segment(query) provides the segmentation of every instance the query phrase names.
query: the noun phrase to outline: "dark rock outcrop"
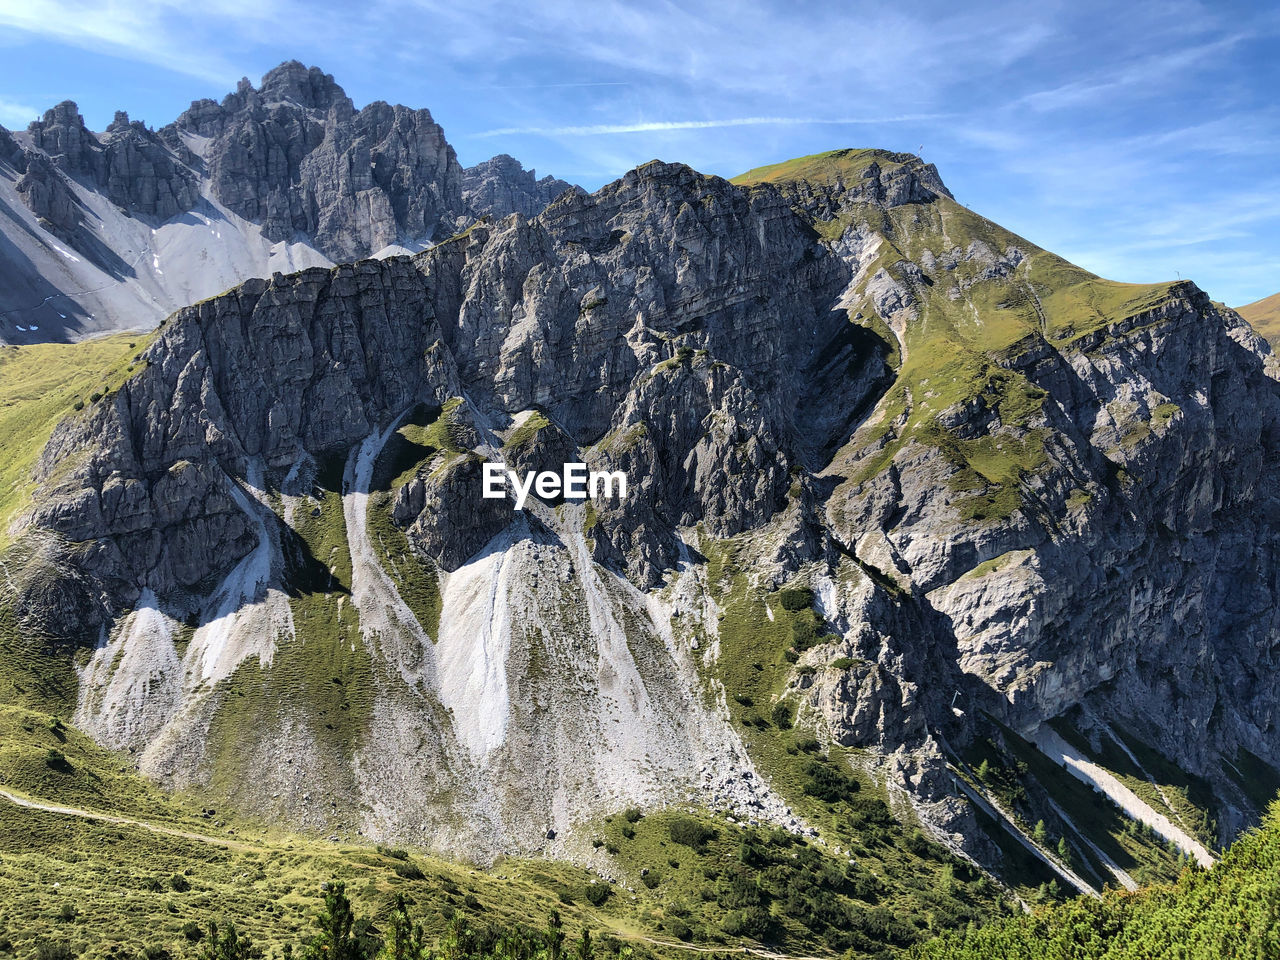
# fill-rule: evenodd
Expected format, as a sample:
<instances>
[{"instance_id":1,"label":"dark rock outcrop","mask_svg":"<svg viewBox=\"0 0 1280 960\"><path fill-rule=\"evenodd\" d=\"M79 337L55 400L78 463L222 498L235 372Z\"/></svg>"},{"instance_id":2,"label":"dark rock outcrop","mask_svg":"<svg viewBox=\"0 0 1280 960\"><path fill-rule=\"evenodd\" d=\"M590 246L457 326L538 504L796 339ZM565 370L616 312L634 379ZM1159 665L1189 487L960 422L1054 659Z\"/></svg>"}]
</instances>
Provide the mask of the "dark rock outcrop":
<instances>
[{"instance_id":1,"label":"dark rock outcrop","mask_svg":"<svg viewBox=\"0 0 1280 960\"><path fill-rule=\"evenodd\" d=\"M580 190L567 182L551 176L538 179L534 170L527 170L514 158L506 154L500 154L463 171L462 193L466 205L475 216L499 219L518 212L526 217L535 217L566 190Z\"/></svg>"}]
</instances>

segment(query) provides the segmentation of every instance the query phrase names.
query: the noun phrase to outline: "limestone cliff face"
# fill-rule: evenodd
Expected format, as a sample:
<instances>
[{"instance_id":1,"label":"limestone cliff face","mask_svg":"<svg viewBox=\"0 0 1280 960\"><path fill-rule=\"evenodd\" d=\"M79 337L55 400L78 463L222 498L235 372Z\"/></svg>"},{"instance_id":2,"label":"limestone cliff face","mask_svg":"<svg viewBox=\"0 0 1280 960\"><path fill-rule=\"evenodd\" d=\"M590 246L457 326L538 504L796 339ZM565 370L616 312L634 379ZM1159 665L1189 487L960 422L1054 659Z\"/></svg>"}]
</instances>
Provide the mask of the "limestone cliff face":
<instances>
[{"instance_id":1,"label":"limestone cliff face","mask_svg":"<svg viewBox=\"0 0 1280 960\"><path fill-rule=\"evenodd\" d=\"M1214 786L1228 831L1252 814L1222 765L1241 750L1280 764L1274 653L1280 386L1267 346L1189 283L1140 288L1106 284L955 205L930 166L904 154L841 152L834 177L730 183L675 164L649 163L591 195L565 191L540 215L495 217L424 253L258 280L172 315L122 388L59 426L37 468L38 489L17 541L41 546L16 567L23 615L62 636L106 631L82 686L78 717L105 741L136 748L147 771L172 783L203 783L224 767L263 769L282 749L265 731L303 731L308 757L334 773L334 797L362 803L368 830L515 850L548 824L574 824L618 799L696 798L785 822L790 815L770 792L707 782L706 769L751 763L748 750L698 685L736 651L724 615L744 598L799 584L812 593L811 635L797 638L780 698L827 741L860 749L945 840L993 862L950 766L989 716L1027 735L1077 707L1099 729L1121 725ZM215 754L226 680L260 669L264 688L289 690L292 652L315 640L318 623L336 623L369 659L372 709L351 744L293 705L262 713L254 750L236 758ZM488 459L531 471L573 460L628 475L629 496L585 505L481 500L479 464ZM263 110L328 111L299 142L332 143L344 103L322 77L291 71L268 101L246 89L230 108L194 109L184 123L210 139ZM247 778L236 799L303 823L320 822L282 780L268 797ZM161 656L182 619L199 624L179 670ZM428 781L475 814L475 831L458 830ZM550 662L572 673L574 697L537 680ZM581 764L581 785L527 775ZM432 744L406 766L387 759ZM137 696L165 679L166 697Z\"/></svg>"},{"instance_id":2,"label":"limestone cliff face","mask_svg":"<svg viewBox=\"0 0 1280 960\"><path fill-rule=\"evenodd\" d=\"M313 237L318 248L334 261L367 256L402 239L414 241L449 235L467 215L462 196L462 169L430 112L376 102L358 111L330 75L292 61L267 73L259 90L244 82L221 102L199 101L160 134L171 142L182 141L184 134L206 141L198 148L207 169L211 195L245 219L262 224L265 235L275 241L292 239L298 232Z\"/></svg>"},{"instance_id":3,"label":"limestone cliff face","mask_svg":"<svg viewBox=\"0 0 1280 960\"><path fill-rule=\"evenodd\" d=\"M358 110L331 75L291 60L266 74L256 89L247 79L221 101L197 100L173 122L154 130L118 111L104 133L89 132L74 102L61 102L16 138L6 131L0 141L0 202L12 180L13 194L61 244L51 249L35 231L4 227L14 247L12 292L0 291L0 343L58 339L89 331L152 326L171 310L219 292L236 282L317 263L352 261L390 250L419 249L453 235L479 218L520 212L530 218L571 185L551 177L537 179L505 154L465 171L429 111L376 101ZM95 228L83 227L87 211Z\"/></svg>"},{"instance_id":4,"label":"limestone cliff face","mask_svg":"<svg viewBox=\"0 0 1280 960\"><path fill-rule=\"evenodd\" d=\"M57 168L86 181L102 191L110 201L130 213L165 220L192 208L199 196L198 177L181 159L177 157L143 124L129 121L127 114L119 111L101 139L87 130L75 104L66 100L46 113L43 119L30 124L28 134L33 148L43 153Z\"/></svg>"},{"instance_id":5,"label":"limestone cliff face","mask_svg":"<svg viewBox=\"0 0 1280 960\"><path fill-rule=\"evenodd\" d=\"M527 217L534 217L565 191L581 189L552 176L537 178L534 170L527 170L514 158L506 154L501 154L463 171L462 197L470 210L476 215L503 218L512 213L520 213Z\"/></svg>"}]
</instances>

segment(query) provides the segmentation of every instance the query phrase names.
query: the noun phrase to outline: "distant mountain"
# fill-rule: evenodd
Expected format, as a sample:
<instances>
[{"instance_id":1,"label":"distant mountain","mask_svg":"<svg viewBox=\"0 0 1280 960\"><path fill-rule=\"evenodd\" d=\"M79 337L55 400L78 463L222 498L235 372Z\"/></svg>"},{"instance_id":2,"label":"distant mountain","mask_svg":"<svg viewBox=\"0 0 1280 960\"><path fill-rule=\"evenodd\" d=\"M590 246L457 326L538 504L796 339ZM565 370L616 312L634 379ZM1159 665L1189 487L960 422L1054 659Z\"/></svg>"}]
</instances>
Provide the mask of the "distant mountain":
<instances>
[{"instance_id":1,"label":"distant mountain","mask_svg":"<svg viewBox=\"0 0 1280 960\"><path fill-rule=\"evenodd\" d=\"M1266 339L1274 346L1280 346L1280 292L1235 309L1242 316Z\"/></svg>"},{"instance_id":2,"label":"distant mountain","mask_svg":"<svg viewBox=\"0 0 1280 960\"><path fill-rule=\"evenodd\" d=\"M384 254L418 251L486 216L535 215L570 184L546 176L540 181L505 154L465 170L429 112L378 101L358 110L330 75L292 60L267 73L256 90L246 79L220 102L198 100L175 121L155 131L119 112L104 134L89 132L74 103L62 102L20 134L0 129L0 261L7 281L0 291L0 344L75 338L103 330L148 328L175 309L216 293L244 279Z\"/></svg>"}]
</instances>

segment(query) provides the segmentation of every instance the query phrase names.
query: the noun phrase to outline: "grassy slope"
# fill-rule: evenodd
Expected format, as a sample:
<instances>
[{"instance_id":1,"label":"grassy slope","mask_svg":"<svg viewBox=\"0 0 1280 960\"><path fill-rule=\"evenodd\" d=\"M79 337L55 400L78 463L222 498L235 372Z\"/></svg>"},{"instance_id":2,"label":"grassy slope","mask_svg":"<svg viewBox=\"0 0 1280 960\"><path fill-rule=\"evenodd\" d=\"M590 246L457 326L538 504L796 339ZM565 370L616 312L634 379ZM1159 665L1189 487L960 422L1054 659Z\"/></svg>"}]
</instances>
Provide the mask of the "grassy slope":
<instances>
[{"instance_id":1,"label":"grassy slope","mask_svg":"<svg viewBox=\"0 0 1280 960\"><path fill-rule=\"evenodd\" d=\"M0 347L0 448L4 453L0 460L0 547L7 542L7 529L29 494L30 471L58 421L73 412L75 403L90 404L94 393L106 395L142 366L133 360L144 347L149 337L130 332L74 344L45 344L17 347Z\"/></svg>"},{"instance_id":2,"label":"grassy slope","mask_svg":"<svg viewBox=\"0 0 1280 960\"><path fill-rule=\"evenodd\" d=\"M871 162L879 162L882 168L892 168L900 165L900 161L893 160L894 154L886 150L849 148L840 150L828 151L755 168L733 178L729 181L740 186L761 183L780 184L799 181L828 185L836 183L837 178L847 180L860 178Z\"/></svg>"},{"instance_id":3,"label":"grassy slope","mask_svg":"<svg viewBox=\"0 0 1280 960\"><path fill-rule=\"evenodd\" d=\"M1255 302L1235 309L1254 327L1254 329L1274 346L1280 341L1280 292Z\"/></svg>"},{"instance_id":4,"label":"grassy slope","mask_svg":"<svg viewBox=\"0 0 1280 960\"><path fill-rule=\"evenodd\" d=\"M384 917L394 893L403 892L434 934L456 909L487 923L539 925L553 906L561 911L571 932L582 926L630 940L660 954L681 942L731 947L757 936L787 952L878 952L885 943L905 944L968 919L970 902L986 902L994 892L988 883L935 849L925 855L942 882L928 872L892 880L881 877L875 856L857 862L796 838L707 816L666 812L611 816L599 825L599 845L607 846L618 885L564 862L507 860L485 871L416 854L279 833L217 815L206 818L192 798L170 796L133 774L128 758L105 751L48 715L9 706L0 708L0 787L28 798L128 818L136 823L107 823L18 807L0 798L0 953L6 941L22 956L40 941L66 942L83 957L134 956L150 945L177 957L193 950L181 933L186 923L228 918L276 957L286 942L299 943L317 903L320 883L344 879L361 913ZM905 918L897 887L908 880L931 905ZM679 843L671 830L675 820L695 824L702 836L696 844ZM143 826L148 823L215 840L155 833ZM50 749L59 750L65 759L50 764Z\"/></svg>"},{"instance_id":5,"label":"grassy slope","mask_svg":"<svg viewBox=\"0 0 1280 960\"><path fill-rule=\"evenodd\" d=\"M953 960L983 960L993 957L1015 960L1071 956L1075 960L1157 960L1163 958L1206 960L1228 957L1272 957L1280 955L1280 807L1273 807L1261 830L1240 838L1211 872L1185 871L1176 883L1153 886L1136 894L1111 893L1100 903L1085 898L1031 915L946 937L917 952L917 957Z\"/></svg>"},{"instance_id":6,"label":"grassy slope","mask_svg":"<svg viewBox=\"0 0 1280 960\"><path fill-rule=\"evenodd\" d=\"M723 614L718 625L719 654L709 672L723 686L732 722L742 727L744 740L757 766L767 775L773 788L832 846L847 853L874 877L879 887L875 903L905 921L900 936L905 943L941 927L993 916L1010 906L990 883L971 874L943 849L925 840L909 807L890 808L883 784L861 769L857 753L835 745L821 747L802 717L794 728L795 705L784 693L794 668L788 653L800 635L820 644L825 630L809 606L789 611L782 602L783 592L764 592L751 584L740 556L745 544L741 538L705 547L709 558L708 581ZM834 780L839 789L824 797L819 789L822 779ZM857 665L839 658L821 670L845 670Z\"/></svg>"},{"instance_id":7,"label":"grassy slope","mask_svg":"<svg viewBox=\"0 0 1280 960\"><path fill-rule=\"evenodd\" d=\"M144 367L136 358L146 345L150 336L128 333L71 344L44 344L18 347L0 346L0 563L5 574L19 582L32 552L32 544L10 541L10 525L27 505L32 489L31 474L38 457L59 422L109 395L128 377ZM8 580L0 595L0 702L59 711L74 703L76 679L67 653L53 649L33 630L19 628L9 601Z\"/></svg>"},{"instance_id":8,"label":"grassy slope","mask_svg":"<svg viewBox=\"0 0 1280 960\"><path fill-rule=\"evenodd\" d=\"M951 484L962 497L958 504L963 519L978 522L1003 519L1022 506L1022 480L1045 466L1044 432L1037 424L1045 394L1021 374L1003 366L1034 333L1061 348L1093 331L1151 308L1170 296L1170 284L1123 284L1104 280L1049 253L943 196L928 205L904 205L886 211L872 205L852 205L833 220L814 222L818 234L831 241L863 222L883 239L864 276L870 278L883 268L902 282L894 267L905 259L923 265L930 255L940 262L952 251L963 256L951 271L939 264L928 274L930 283L913 285L919 316L904 330L905 354L898 376L866 428L856 436L849 451L882 445L851 478L857 484L882 471L911 440L940 449L956 468ZM786 193L797 179L820 185L858 178L873 160L890 169L895 164L883 150L843 150L809 156L753 170L733 179L736 184L775 183ZM996 411L1005 430L965 440L938 423L939 414L976 398ZM1012 245L1027 258L1007 276L979 277L987 263L962 258L975 240L985 244L998 257ZM887 327L867 297L855 312L863 313L862 322L886 337Z\"/></svg>"},{"instance_id":9,"label":"grassy slope","mask_svg":"<svg viewBox=\"0 0 1280 960\"><path fill-rule=\"evenodd\" d=\"M460 398L452 398L442 408L434 409L423 405L414 409L388 441L376 463L369 496L367 520L370 535L383 566L426 634L433 639L437 639L441 608L439 572L431 560L415 551L404 531L392 521L392 509L396 493L420 472L427 474L435 463L446 461L463 452L453 436L453 419L461 404Z\"/></svg>"},{"instance_id":10,"label":"grassy slope","mask_svg":"<svg viewBox=\"0 0 1280 960\"><path fill-rule=\"evenodd\" d=\"M855 440L860 445L889 440L855 480L862 480L881 470L910 439L941 449L955 468L952 486L964 495L960 509L965 520L1003 519L1021 506L1022 480L1045 466L1045 432L1038 424L1045 394L1021 373L1006 368L1028 337L1038 334L1060 348L1097 329L1154 307L1169 295L1169 284L1133 285L1107 282L1036 247L944 197L923 208L894 208L887 216L892 237L902 238L901 245L886 241L870 274L905 257L919 263L927 251L940 259L950 249L966 250L973 241L985 242L997 255L1014 245L1028 256L1008 277L980 279L981 261L962 262L951 272L936 271L933 286L916 287L920 316L905 329L905 357L898 378L881 403L875 423ZM938 423L939 414L975 399L997 413L1002 430L965 440ZM957 301L947 295L952 283L968 288ZM869 300L861 308L866 315L875 313ZM907 222L919 212L921 225ZM900 430L890 426L905 419Z\"/></svg>"}]
</instances>

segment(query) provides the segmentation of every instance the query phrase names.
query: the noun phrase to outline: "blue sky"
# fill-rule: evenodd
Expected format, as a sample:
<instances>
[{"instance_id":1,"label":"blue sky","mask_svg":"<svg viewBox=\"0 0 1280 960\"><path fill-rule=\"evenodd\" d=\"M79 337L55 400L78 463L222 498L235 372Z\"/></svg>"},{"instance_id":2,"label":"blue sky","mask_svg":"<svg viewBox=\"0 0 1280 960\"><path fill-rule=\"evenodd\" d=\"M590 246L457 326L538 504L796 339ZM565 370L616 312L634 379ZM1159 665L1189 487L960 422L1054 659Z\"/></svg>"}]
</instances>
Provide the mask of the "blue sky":
<instances>
[{"instance_id":1,"label":"blue sky","mask_svg":"<svg viewBox=\"0 0 1280 960\"><path fill-rule=\"evenodd\" d=\"M1280 7L1277 3L1111 2L922 3L816 2L547 2L543 0L370 0L359 7L320 0L178 0L78 3L49 0L0 0L0 122L12 129L61 99L75 99L92 129L103 129L117 108L159 127L197 97L222 98L242 75L254 80L282 60L295 58L330 71L359 106L376 99L429 107L466 165L506 151L528 165L593 188L656 156L727 177L762 163L843 146L878 146L921 153L936 165L960 202L1102 275L1134 283L1190 276L1216 298L1237 305L1280 291Z\"/></svg>"}]
</instances>

